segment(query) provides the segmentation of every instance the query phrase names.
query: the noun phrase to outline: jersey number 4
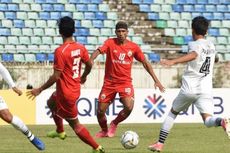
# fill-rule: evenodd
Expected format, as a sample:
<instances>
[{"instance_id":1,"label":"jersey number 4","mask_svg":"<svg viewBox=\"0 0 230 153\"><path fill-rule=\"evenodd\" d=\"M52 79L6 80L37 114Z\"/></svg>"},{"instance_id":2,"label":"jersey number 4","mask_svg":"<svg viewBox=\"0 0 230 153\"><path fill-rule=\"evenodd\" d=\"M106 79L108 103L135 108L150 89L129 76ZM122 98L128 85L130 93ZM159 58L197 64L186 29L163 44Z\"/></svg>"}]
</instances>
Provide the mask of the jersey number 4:
<instances>
[{"instance_id":1,"label":"jersey number 4","mask_svg":"<svg viewBox=\"0 0 230 153\"><path fill-rule=\"evenodd\" d=\"M74 57L73 68L72 66L73 74L72 78L74 79L79 77L79 70L80 62L81 58L79 57L75 58Z\"/></svg>"},{"instance_id":2,"label":"jersey number 4","mask_svg":"<svg viewBox=\"0 0 230 153\"><path fill-rule=\"evenodd\" d=\"M204 73L206 77L210 72L210 59L211 61L210 57L206 57L206 58L204 62L201 67L199 72L202 73Z\"/></svg>"}]
</instances>

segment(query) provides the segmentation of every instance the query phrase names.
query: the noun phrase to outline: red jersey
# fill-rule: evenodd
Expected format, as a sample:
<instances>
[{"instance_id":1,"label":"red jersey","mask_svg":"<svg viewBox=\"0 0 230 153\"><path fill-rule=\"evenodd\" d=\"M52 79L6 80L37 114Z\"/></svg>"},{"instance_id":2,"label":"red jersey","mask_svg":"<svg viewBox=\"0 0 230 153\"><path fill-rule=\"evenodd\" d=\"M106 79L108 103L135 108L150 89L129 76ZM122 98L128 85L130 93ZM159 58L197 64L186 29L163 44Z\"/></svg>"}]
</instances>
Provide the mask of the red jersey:
<instances>
[{"instance_id":1,"label":"red jersey","mask_svg":"<svg viewBox=\"0 0 230 153\"><path fill-rule=\"evenodd\" d=\"M110 38L105 41L105 42L99 49L102 54L106 54L105 77L104 75L104 77L105 81L109 81L109 80L115 83L125 83L132 82L131 73L131 69L133 61L133 57L134 58L139 61L143 61L145 57L139 46L133 42L129 41L129 40L124 44L118 44L118 39L116 38Z\"/></svg>"},{"instance_id":2,"label":"red jersey","mask_svg":"<svg viewBox=\"0 0 230 153\"><path fill-rule=\"evenodd\" d=\"M61 96L67 99L71 100L75 100L79 97L80 93L80 86L81 68L81 64L86 62L90 59L89 58L88 52L84 46L76 42L66 42L55 50L54 61L54 69L61 71L62 73L59 80L56 83L56 88L57 96Z\"/></svg>"}]
</instances>

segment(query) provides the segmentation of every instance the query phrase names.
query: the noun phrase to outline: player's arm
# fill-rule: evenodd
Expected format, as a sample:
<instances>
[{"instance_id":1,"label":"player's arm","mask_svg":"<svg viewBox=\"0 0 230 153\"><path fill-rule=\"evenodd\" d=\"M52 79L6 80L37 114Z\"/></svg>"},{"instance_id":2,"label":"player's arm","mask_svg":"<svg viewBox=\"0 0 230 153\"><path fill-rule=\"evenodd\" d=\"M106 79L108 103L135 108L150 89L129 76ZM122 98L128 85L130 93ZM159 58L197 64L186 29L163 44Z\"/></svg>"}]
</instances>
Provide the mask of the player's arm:
<instances>
[{"instance_id":1,"label":"player's arm","mask_svg":"<svg viewBox=\"0 0 230 153\"><path fill-rule=\"evenodd\" d=\"M85 68L83 73L81 77L81 84L85 83L86 79L86 78L91 71L92 67L92 62L93 61L89 60L85 63Z\"/></svg>"},{"instance_id":2,"label":"player's arm","mask_svg":"<svg viewBox=\"0 0 230 153\"><path fill-rule=\"evenodd\" d=\"M44 83L41 87L32 89L32 90L27 93L28 97L31 98L31 97L39 95L42 91L48 88L54 84L60 77L62 72L60 70L54 69L54 72L53 73L50 77L46 82L47 83Z\"/></svg>"},{"instance_id":3,"label":"player's arm","mask_svg":"<svg viewBox=\"0 0 230 153\"><path fill-rule=\"evenodd\" d=\"M146 60L146 57L143 62L142 60L143 67L145 68L145 69L151 76L155 83L155 89L157 86L162 93L163 91L164 93L165 89L161 83L158 79L154 72L152 67L150 63Z\"/></svg>"},{"instance_id":4,"label":"player's arm","mask_svg":"<svg viewBox=\"0 0 230 153\"><path fill-rule=\"evenodd\" d=\"M4 80L6 81L10 88L12 88L12 90L20 96L21 94L22 96L22 91L17 88L8 70L7 70L5 66L0 63L0 73Z\"/></svg>"},{"instance_id":5,"label":"player's arm","mask_svg":"<svg viewBox=\"0 0 230 153\"><path fill-rule=\"evenodd\" d=\"M92 65L94 62L94 61L100 53L100 50L98 49L96 50L92 53L92 54L90 58Z\"/></svg>"},{"instance_id":6,"label":"player's arm","mask_svg":"<svg viewBox=\"0 0 230 153\"><path fill-rule=\"evenodd\" d=\"M178 58L173 59L171 60L167 60L165 59L161 60L161 64L163 65L170 66L180 63L185 63L193 60L197 58L196 57L199 55L194 51L191 51L193 52L190 52L187 54Z\"/></svg>"}]
</instances>

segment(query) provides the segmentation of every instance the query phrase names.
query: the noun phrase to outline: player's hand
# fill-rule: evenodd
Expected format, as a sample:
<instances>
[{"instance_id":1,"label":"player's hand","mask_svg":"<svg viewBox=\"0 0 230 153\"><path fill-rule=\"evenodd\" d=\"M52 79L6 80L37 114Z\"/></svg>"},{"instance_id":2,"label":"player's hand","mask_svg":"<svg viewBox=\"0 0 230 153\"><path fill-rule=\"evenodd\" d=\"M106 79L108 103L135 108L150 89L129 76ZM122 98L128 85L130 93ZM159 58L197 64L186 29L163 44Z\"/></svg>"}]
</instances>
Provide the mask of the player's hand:
<instances>
[{"instance_id":1,"label":"player's hand","mask_svg":"<svg viewBox=\"0 0 230 153\"><path fill-rule=\"evenodd\" d=\"M160 82L155 82L155 86L154 84L156 90L156 87L157 89L158 87L161 92L165 92L165 88L163 86Z\"/></svg>"},{"instance_id":2,"label":"player's hand","mask_svg":"<svg viewBox=\"0 0 230 153\"><path fill-rule=\"evenodd\" d=\"M35 88L31 90L26 92L26 95L28 98L33 100L36 96L40 94L42 90L39 88Z\"/></svg>"},{"instance_id":3,"label":"player's hand","mask_svg":"<svg viewBox=\"0 0 230 153\"><path fill-rule=\"evenodd\" d=\"M18 96L21 96L22 95L22 91L16 87L13 87L12 89L16 94L17 92Z\"/></svg>"},{"instance_id":4,"label":"player's hand","mask_svg":"<svg viewBox=\"0 0 230 153\"><path fill-rule=\"evenodd\" d=\"M87 78L85 77L81 77L80 79L80 83L83 84L86 82Z\"/></svg>"},{"instance_id":5,"label":"player's hand","mask_svg":"<svg viewBox=\"0 0 230 153\"><path fill-rule=\"evenodd\" d=\"M171 66L175 64L173 60L162 59L160 62L161 65L166 66Z\"/></svg>"}]
</instances>

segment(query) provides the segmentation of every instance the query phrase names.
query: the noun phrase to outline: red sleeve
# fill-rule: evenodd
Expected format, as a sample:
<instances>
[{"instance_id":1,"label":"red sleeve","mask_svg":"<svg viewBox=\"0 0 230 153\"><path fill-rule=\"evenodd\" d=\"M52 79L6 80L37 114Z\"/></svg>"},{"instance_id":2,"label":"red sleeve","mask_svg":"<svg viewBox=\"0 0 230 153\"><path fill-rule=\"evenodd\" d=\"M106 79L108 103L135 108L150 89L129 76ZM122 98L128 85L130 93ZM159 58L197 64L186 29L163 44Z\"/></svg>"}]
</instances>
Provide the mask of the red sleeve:
<instances>
[{"instance_id":1,"label":"red sleeve","mask_svg":"<svg viewBox=\"0 0 230 153\"><path fill-rule=\"evenodd\" d=\"M136 45L135 50L134 58L139 61L142 62L144 61L145 57L142 51L138 45Z\"/></svg>"},{"instance_id":2,"label":"red sleeve","mask_svg":"<svg viewBox=\"0 0 230 153\"><path fill-rule=\"evenodd\" d=\"M89 55L87 50L84 46L81 50L82 51L82 55L81 59L83 63L86 63L89 59Z\"/></svg>"},{"instance_id":3,"label":"red sleeve","mask_svg":"<svg viewBox=\"0 0 230 153\"><path fill-rule=\"evenodd\" d=\"M58 70L63 71L65 64L63 55L61 51L61 50L56 49L54 55L54 67L53 65L54 69Z\"/></svg>"},{"instance_id":4,"label":"red sleeve","mask_svg":"<svg viewBox=\"0 0 230 153\"><path fill-rule=\"evenodd\" d=\"M111 46L110 42L111 43L109 39L107 39L104 43L103 45L98 48L101 54L103 54L107 52L109 48L109 43Z\"/></svg>"}]
</instances>

